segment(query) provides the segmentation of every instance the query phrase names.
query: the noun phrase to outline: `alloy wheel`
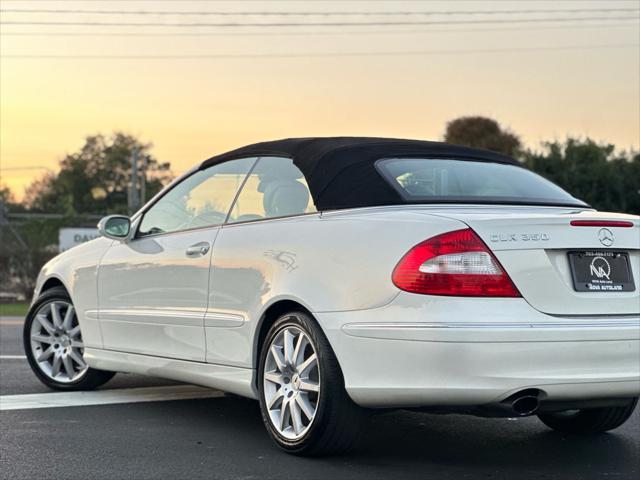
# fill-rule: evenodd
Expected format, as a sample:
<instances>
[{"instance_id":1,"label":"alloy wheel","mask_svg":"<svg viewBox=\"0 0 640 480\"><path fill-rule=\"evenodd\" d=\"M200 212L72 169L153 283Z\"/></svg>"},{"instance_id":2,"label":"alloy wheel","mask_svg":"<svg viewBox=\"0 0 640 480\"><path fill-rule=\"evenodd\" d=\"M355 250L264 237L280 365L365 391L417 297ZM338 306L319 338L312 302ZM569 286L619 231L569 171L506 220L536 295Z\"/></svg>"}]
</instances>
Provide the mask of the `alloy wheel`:
<instances>
[{"instance_id":1,"label":"alloy wheel","mask_svg":"<svg viewBox=\"0 0 640 480\"><path fill-rule=\"evenodd\" d=\"M319 365L316 350L309 336L302 329L292 326L286 326L275 335L268 348L263 375L263 393L270 420L277 432L288 440L297 440L303 437L311 426L318 410L319 396L321 387Z\"/></svg>"},{"instance_id":2,"label":"alloy wheel","mask_svg":"<svg viewBox=\"0 0 640 480\"><path fill-rule=\"evenodd\" d=\"M42 305L33 317L30 330L30 338L31 352L40 371L51 380L62 383L71 383L79 381L88 371L88 367L83 358L84 348L80 329L74 307L71 303L60 300L55 300Z\"/></svg>"}]
</instances>

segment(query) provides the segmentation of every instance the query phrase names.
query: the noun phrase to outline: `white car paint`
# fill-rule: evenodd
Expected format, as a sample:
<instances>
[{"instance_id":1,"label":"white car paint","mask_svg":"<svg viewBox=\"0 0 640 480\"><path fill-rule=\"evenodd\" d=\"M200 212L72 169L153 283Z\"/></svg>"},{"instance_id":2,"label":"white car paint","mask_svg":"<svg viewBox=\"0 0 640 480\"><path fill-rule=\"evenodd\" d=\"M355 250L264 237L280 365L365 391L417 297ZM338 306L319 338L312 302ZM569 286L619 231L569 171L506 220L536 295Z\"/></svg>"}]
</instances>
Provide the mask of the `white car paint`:
<instances>
[{"instance_id":1,"label":"white car paint","mask_svg":"<svg viewBox=\"0 0 640 480\"><path fill-rule=\"evenodd\" d=\"M357 404L374 407L440 405L476 405L497 402L524 388L538 388L550 399L560 400L640 395L640 220L637 216L603 213L581 208L512 206L406 205L325 212L165 234L122 242L99 239L66 251L45 266L38 280L36 298L46 281L57 278L66 286L76 307L86 347L85 358L93 368L151 374L217 388L255 398L257 335L263 314L280 301L293 301L310 310L330 341L344 374L346 390ZM419 295L400 291L390 280L396 263L411 247L429 237L470 226L487 242L524 298L468 298ZM615 248L629 251L636 288L635 292L573 292L566 264L567 249L601 249L596 228L569 226L573 219L624 220L633 222L633 228L614 228ZM187 246L208 241L212 247L206 255L190 259L183 254ZM499 241L501 235L547 234L548 240Z\"/></svg>"},{"instance_id":2,"label":"white car paint","mask_svg":"<svg viewBox=\"0 0 640 480\"><path fill-rule=\"evenodd\" d=\"M574 290L566 254L570 250L596 250L604 248L598 238L599 227L569 227L568 216L573 220L630 220L628 215L586 211L576 214L569 210L562 214L558 211L544 211L524 214L513 212L498 214L499 210L492 212L480 208L477 213L468 211L446 213L449 218L457 218L469 225L489 246L509 274L528 303L542 312L559 315L589 315L638 314L640 302L637 289L631 292L610 292L603 302L603 297L589 292L578 292ZM634 280L640 278L640 234L637 228L616 228L614 248L629 251Z\"/></svg>"},{"instance_id":3,"label":"white car paint","mask_svg":"<svg viewBox=\"0 0 640 480\"><path fill-rule=\"evenodd\" d=\"M100 303L98 312L105 349L205 362L205 341L203 333L203 323L207 305L209 270L212 246L220 228L211 229L179 232L168 235L149 236L129 242L117 242L106 252L101 261L98 284ZM184 253L193 245L207 245L207 253L188 256Z\"/></svg>"}]
</instances>

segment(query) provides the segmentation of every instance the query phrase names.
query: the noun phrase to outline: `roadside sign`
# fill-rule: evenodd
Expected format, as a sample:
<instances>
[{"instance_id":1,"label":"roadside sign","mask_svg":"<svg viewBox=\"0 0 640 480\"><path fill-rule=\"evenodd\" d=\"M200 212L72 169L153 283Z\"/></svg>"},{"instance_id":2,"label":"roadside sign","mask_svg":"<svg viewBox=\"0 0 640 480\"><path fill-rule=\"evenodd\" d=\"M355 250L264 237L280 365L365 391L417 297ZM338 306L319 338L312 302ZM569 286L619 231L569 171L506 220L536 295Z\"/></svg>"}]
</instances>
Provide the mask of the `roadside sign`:
<instances>
[{"instance_id":1,"label":"roadside sign","mask_svg":"<svg viewBox=\"0 0 640 480\"><path fill-rule=\"evenodd\" d=\"M89 241L99 237L98 229L94 228L61 228L59 231L59 251L62 252L75 246Z\"/></svg>"}]
</instances>

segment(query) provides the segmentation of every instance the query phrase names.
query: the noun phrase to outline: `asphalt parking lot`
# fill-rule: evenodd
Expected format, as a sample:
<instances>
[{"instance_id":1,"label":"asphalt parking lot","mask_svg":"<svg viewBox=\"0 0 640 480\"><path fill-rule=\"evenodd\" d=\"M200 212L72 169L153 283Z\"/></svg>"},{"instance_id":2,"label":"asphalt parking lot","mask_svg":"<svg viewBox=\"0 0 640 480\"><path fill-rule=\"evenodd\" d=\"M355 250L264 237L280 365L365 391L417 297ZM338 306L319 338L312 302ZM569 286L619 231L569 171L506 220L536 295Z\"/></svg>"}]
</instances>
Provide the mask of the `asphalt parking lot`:
<instances>
[{"instance_id":1,"label":"asphalt parking lot","mask_svg":"<svg viewBox=\"0 0 640 480\"><path fill-rule=\"evenodd\" d=\"M333 479L426 478L637 478L640 473L640 416L638 411L626 425L612 433L589 438L569 437L550 431L534 418L511 420L482 419L455 415L439 416L400 411L373 416L360 449L346 456L316 459L295 458L279 452L271 443L262 425L257 403L212 392L210 398L186 399L199 393L172 382L120 373L88 401L80 392L64 399L74 406L52 408L45 403L50 396L18 397L14 395L50 393L48 389L38 383L22 355L20 318L0 318L0 444L0 475L2 479L164 479L235 478L242 479L329 478ZM137 402L148 393L178 400ZM41 406L26 408L25 397Z\"/></svg>"}]
</instances>

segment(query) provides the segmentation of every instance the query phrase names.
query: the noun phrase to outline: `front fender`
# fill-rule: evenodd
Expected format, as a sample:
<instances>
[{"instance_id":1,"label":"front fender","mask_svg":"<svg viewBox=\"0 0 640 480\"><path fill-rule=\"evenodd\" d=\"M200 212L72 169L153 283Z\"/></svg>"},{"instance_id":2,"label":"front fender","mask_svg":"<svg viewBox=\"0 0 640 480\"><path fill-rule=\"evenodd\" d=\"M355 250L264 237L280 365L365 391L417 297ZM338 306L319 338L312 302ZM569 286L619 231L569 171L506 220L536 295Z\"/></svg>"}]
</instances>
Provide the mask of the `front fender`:
<instances>
[{"instance_id":1,"label":"front fender","mask_svg":"<svg viewBox=\"0 0 640 480\"><path fill-rule=\"evenodd\" d=\"M84 343L86 347L102 348L102 337L97 316L98 303L97 284L100 260L113 241L103 238L98 238L64 252L52 259L43 266L37 278L33 302L40 296L45 286L50 282L63 285L67 291L74 305L82 333Z\"/></svg>"}]
</instances>

